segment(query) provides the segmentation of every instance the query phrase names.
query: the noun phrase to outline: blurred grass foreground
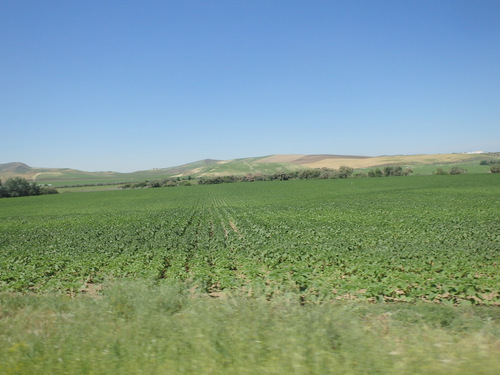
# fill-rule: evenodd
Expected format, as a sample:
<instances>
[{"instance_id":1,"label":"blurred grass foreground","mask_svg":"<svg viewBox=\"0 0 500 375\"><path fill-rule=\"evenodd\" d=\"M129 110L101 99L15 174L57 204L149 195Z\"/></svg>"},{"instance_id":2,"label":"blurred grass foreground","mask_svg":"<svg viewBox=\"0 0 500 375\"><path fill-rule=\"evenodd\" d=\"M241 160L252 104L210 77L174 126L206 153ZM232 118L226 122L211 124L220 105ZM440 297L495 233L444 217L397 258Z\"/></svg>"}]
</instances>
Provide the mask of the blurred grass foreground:
<instances>
[{"instance_id":1,"label":"blurred grass foreground","mask_svg":"<svg viewBox=\"0 0 500 375\"><path fill-rule=\"evenodd\" d=\"M496 374L500 366L500 310L495 307L462 306L455 307L426 303L375 304L345 301L303 306L294 298L281 297L267 300L265 295L250 297L234 294L222 294L216 298L188 289L181 283L155 283L135 280L107 285L97 296L85 296L0 294L0 374Z\"/></svg>"}]
</instances>

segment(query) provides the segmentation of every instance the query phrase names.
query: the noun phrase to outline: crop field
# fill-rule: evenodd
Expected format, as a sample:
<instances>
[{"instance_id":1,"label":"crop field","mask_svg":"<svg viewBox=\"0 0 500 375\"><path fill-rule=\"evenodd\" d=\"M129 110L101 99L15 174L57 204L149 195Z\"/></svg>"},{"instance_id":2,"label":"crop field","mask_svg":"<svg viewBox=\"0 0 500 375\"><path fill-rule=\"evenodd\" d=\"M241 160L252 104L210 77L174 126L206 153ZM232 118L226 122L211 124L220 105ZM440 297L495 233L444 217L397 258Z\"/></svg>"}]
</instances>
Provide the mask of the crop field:
<instances>
[{"instance_id":1,"label":"crop field","mask_svg":"<svg viewBox=\"0 0 500 375\"><path fill-rule=\"evenodd\" d=\"M232 184L126 191L97 192L1 200L0 205L0 291L56 291L77 293L88 285L119 278L173 279L185 281L205 292L217 292L236 289L250 294L264 291L270 299L275 294L294 293L305 303L330 299L418 300L439 301L446 303L498 304L500 245L500 179L496 175L430 176L401 178Z\"/></svg>"},{"instance_id":2,"label":"crop field","mask_svg":"<svg viewBox=\"0 0 500 375\"><path fill-rule=\"evenodd\" d=\"M476 175L393 177L387 178L260 182L66 194L0 199L0 353L0 373L166 373L394 373L492 373L499 364L500 206L500 175ZM83 353L93 352L94 361L81 362ZM43 340L49 340L56 349L47 349Z\"/></svg>"}]
</instances>

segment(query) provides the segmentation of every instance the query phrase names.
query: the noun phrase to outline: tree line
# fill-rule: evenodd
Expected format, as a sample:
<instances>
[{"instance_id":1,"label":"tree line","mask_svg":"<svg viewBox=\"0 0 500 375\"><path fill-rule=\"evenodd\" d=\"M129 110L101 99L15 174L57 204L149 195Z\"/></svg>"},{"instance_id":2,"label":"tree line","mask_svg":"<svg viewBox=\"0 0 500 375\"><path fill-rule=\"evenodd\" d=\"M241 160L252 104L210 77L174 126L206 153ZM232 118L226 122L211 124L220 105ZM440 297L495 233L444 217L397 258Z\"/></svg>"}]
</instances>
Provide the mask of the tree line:
<instances>
[{"instance_id":1,"label":"tree line","mask_svg":"<svg viewBox=\"0 0 500 375\"><path fill-rule=\"evenodd\" d=\"M238 182L270 181L300 180L315 179L327 179L346 178L351 176L353 172L352 168L346 166L342 166L338 170L329 168L311 169L296 171L278 171L272 174L264 174L260 173L254 174L249 174L242 176L236 176L232 175L208 177L200 177L198 180L198 184L214 184Z\"/></svg>"},{"instance_id":2,"label":"tree line","mask_svg":"<svg viewBox=\"0 0 500 375\"><path fill-rule=\"evenodd\" d=\"M127 183L122 186L122 189L137 188L156 188L163 187L186 186L191 186L192 184L191 179L193 178L190 176L182 179L178 177L177 178L171 177L173 178L167 178L160 180L148 180L132 183L134 182Z\"/></svg>"},{"instance_id":3,"label":"tree line","mask_svg":"<svg viewBox=\"0 0 500 375\"><path fill-rule=\"evenodd\" d=\"M500 159L492 159L488 160L481 160L479 164L482 165L500 165Z\"/></svg>"},{"instance_id":4,"label":"tree line","mask_svg":"<svg viewBox=\"0 0 500 375\"><path fill-rule=\"evenodd\" d=\"M458 167L454 166L456 167L452 167L449 171L445 171L445 170L441 168L437 168L435 172L433 172L433 174L438 175L446 175L448 174L453 175L466 174L467 172L467 170L463 168Z\"/></svg>"},{"instance_id":5,"label":"tree line","mask_svg":"<svg viewBox=\"0 0 500 375\"><path fill-rule=\"evenodd\" d=\"M51 187L41 186L35 182L28 182L25 178L16 177L14 178L10 178L3 182L0 179L0 198L13 197L31 196L47 194L57 194L58 192L55 188Z\"/></svg>"},{"instance_id":6,"label":"tree line","mask_svg":"<svg viewBox=\"0 0 500 375\"><path fill-rule=\"evenodd\" d=\"M195 183L202 185L242 182L267 181L302 180L315 179L342 179L350 177L361 177L406 176L414 172L409 168L403 168L399 166L391 166L385 167L382 171L378 168L367 173L359 173L353 174L353 168L346 166L342 166L338 169L325 168L317 169L311 169L296 171L278 171L272 174L267 174L259 173L240 176L233 175L217 176L203 176L193 180L191 176L184 178L179 177L125 184L122 188L151 188L181 186L189 186Z\"/></svg>"},{"instance_id":7,"label":"tree line","mask_svg":"<svg viewBox=\"0 0 500 375\"><path fill-rule=\"evenodd\" d=\"M380 168L377 168L373 170L368 171L367 176L370 177L380 177L401 176L407 176L413 173L413 170L409 167L403 169L403 167L399 166L387 166L381 170ZM363 176L359 176L359 177L363 177L364 175Z\"/></svg>"}]
</instances>

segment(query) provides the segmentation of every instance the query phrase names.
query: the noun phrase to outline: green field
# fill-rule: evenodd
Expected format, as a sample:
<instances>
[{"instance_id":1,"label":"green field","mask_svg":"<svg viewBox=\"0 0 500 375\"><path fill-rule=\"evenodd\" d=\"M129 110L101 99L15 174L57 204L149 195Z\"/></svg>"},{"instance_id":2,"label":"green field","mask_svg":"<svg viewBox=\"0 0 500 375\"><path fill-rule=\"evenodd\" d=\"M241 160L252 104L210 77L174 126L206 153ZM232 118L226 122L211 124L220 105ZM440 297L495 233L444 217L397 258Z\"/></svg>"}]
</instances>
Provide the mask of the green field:
<instances>
[{"instance_id":1,"label":"green field","mask_svg":"<svg viewBox=\"0 0 500 375\"><path fill-rule=\"evenodd\" d=\"M489 304L498 302L498 295L491 295L498 282L499 206L499 177L495 175L431 176L404 178L249 183L124 191L99 192L1 200L1 232L0 289L6 291L60 291L77 292L84 284L122 278L174 279L188 281L207 292L231 289L245 290L249 293L264 291L269 294L297 293L305 301L347 298L412 301L420 299L459 303Z\"/></svg>"},{"instance_id":2,"label":"green field","mask_svg":"<svg viewBox=\"0 0 500 375\"><path fill-rule=\"evenodd\" d=\"M451 168L456 167L461 168L466 170L468 174L472 174L489 173L490 171L491 165L481 165L476 161L469 161L471 162L453 163L444 164L426 165L416 165L411 167L415 175L427 175L435 173L438 168L440 168L447 172L449 172Z\"/></svg>"},{"instance_id":3,"label":"green field","mask_svg":"<svg viewBox=\"0 0 500 375\"><path fill-rule=\"evenodd\" d=\"M493 373L500 365L500 293L500 176L492 174L448 176L425 176L328 180L262 182L83 193L1 199L0 208L0 354L0 373L262 373L395 373ZM85 353L92 353L92 360L84 361ZM45 347L44 339L58 348Z\"/></svg>"},{"instance_id":4,"label":"green field","mask_svg":"<svg viewBox=\"0 0 500 375\"><path fill-rule=\"evenodd\" d=\"M413 173L411 174L414 176L427 175L431 175L435 173L438 168L440 168L446 172L449 172L453 167L457 167L466 170L466 174L477 174L490 173L491 165L480 165L478 160L471 161L455 163L446 163L424 164L414 164L410 165L402 164L404 168L408 167L412 169ZM361 168L356 170L355 173L367 173L371 170L373 170L378 167L373 167L369 168ZM380 166L379 169L383 170L384 166Z\"/></svg>"}]
</instances>

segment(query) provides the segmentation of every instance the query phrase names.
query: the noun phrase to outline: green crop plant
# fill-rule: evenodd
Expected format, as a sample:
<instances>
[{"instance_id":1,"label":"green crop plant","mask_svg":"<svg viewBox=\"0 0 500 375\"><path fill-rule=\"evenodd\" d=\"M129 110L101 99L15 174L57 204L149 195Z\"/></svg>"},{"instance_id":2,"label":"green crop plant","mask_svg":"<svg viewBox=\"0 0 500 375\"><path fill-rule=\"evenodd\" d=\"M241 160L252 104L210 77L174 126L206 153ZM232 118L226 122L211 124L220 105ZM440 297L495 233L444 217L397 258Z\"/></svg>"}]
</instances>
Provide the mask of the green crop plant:
<instances>
[{"instance_id":1,"label":"green crop plant","mask_svg":"<svg viewBox=\"0 0 500 375\"><path fill-rule=\"evenodd\" d=\"M31 197L0 201L0 290L27 292L57 291L72 294L84 292L90 285L123 278L158 280L180 280L206 292L266 290L270 297L290 292L305 303L335 299L357 299L379 301L413 301L420 300L458 304L498 304L499 264L499 180L497 175L469 176L419 176L408 178L260 182L127 191L113 191Z\"/></svg>"}]
</instances>

